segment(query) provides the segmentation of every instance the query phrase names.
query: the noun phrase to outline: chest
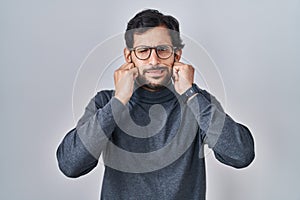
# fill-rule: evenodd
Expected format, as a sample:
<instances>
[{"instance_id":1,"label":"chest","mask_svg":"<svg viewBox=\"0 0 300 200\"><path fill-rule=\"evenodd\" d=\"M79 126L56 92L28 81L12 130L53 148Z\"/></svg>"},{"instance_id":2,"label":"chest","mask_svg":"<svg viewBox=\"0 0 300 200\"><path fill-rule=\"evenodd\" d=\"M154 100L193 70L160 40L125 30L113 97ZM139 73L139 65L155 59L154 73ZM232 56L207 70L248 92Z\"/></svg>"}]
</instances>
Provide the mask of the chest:
<instances>
[{"instance_id":1,"label":"chest","mask_svg":"<svg viewBox=\"0 0 300 200\"><path fill-rule=\"evenodd\" d=\"M124 150L133 152L142 153L148 152L155 151L163 147L169 143L174 137L178 131L181 123L182 113L182 109L178 103L158 104L148 104L130 103L128 107L127 111L122 113L119 120L116 125L115 131L112 135L111 141L116 145Z\"/></svg>"}]
</instances>

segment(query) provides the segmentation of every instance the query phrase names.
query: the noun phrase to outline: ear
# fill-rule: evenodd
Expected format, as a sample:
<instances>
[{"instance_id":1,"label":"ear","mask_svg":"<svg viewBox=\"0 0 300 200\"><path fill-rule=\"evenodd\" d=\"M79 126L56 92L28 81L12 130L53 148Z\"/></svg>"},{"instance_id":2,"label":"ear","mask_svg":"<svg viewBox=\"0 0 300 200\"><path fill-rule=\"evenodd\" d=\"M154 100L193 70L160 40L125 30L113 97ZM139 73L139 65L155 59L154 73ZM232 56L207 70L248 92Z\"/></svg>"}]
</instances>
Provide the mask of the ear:
<instances>
[{"instance_id":1,"label":"ear","mask_svg":"<svg viewBox=\"0 0 300 200\"><path fill-rule=\"evenodd\" d=\"M124 56L125 60L127 63L131 63L132 61L131 55L131 51L127 48L124 48Z\"/></svg>"},{"instance_id":2,"label":"ear","mask_svg":"<svg viewBox=\"0 0 300 200\"><path fill-rule=\"evenodd\" d=\"M180 61L182 53L182 50L180 49L178 50L176 50L174 55L175 57L175 61L178 62Z\"/></svg>"}]
</instances>

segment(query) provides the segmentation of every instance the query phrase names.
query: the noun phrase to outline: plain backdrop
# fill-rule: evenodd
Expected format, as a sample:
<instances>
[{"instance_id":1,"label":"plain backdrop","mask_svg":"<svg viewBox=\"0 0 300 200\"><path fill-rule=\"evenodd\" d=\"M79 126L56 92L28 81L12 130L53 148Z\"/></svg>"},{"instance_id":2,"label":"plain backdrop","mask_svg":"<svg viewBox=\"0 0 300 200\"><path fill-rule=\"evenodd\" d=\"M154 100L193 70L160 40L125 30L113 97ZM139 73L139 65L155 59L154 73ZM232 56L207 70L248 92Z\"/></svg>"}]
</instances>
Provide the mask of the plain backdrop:
<instances>
[{"instance_id":1,"label":"plain backdrop","mask_svg":"<svg viewBox=\"0 0 300 200\"><path fill-rule=\"evenodd\" d=\"M299 184L300 176L299 144L300 138L298 130L300 105L299 77L300 69L300 0L273 1L269 0L239 1L230 0L226 1L205 0L193 1L99 1L94 0L74 1L0 0L0 6L0 98L1 147L0 182L0 199L6 200L63 200L67 199L78 200L85 199L94 200L99 199L103 169L102 163L87 175L77 179L66 178L58 169L55 155L57 147L66 133L75 126L78 117L74 110L81 115L85 107L72 106L74 84L79 68L89 53L95 46L113 36L124 32L128 20L144 8L155 8L165 13L173 15L180 21L182 33L188 36L204 47L214 61L222 79L226 97L214 91L216 98L220 97L224 108L234 119L247 125L255 137L256 159L247 169L237 170L217 162L212 154L207 155L207 200L283 200L300 200ZM93 97L95 88L107 88L112 87L112 73L101 83L94 83L94 88L86 88L87 92L82 94L82 104L86 104L88 99ZM202 66L194 66L201 70ZM119 49L121 56L123 49Z\"/></svg>"}]
</instances>

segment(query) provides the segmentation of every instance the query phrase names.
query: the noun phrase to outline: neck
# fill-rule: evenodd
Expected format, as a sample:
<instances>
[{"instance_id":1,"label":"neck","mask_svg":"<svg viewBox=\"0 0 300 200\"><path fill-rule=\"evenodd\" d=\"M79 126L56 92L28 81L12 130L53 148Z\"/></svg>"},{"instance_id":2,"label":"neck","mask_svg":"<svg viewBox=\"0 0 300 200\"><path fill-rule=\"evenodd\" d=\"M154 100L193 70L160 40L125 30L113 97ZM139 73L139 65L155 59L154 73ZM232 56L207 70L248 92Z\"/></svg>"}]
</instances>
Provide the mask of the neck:
<instances>
[{"instance_id":1,"label":"neck","mask_svg":"<svg viewBox=\"0 0 300 200\"><path fill-rule=\"evenodd\" d=\"M178 99L174 97L176 97L176 93L173 85L171 81L168 85L164 85L160 86L160 88L155 89L144 86L140 86L135 84L135 87L134 92L132 96L132 99L135 101L151 104L158 104L170 101L171 100Z\"/></svg>"},{"instance_id":2,"label":"neck","mask_svg":"<svg viewBox=\"0 0 300 200\"><path fill-rule=\"evenodd\" d=\"M150 87L146 85L143 85L145 86L140 87L148 91L152 92L156 92L161 90L165 87L161 86L157 87L153 88L155 87Z\"/></svg>"}]
</instances>

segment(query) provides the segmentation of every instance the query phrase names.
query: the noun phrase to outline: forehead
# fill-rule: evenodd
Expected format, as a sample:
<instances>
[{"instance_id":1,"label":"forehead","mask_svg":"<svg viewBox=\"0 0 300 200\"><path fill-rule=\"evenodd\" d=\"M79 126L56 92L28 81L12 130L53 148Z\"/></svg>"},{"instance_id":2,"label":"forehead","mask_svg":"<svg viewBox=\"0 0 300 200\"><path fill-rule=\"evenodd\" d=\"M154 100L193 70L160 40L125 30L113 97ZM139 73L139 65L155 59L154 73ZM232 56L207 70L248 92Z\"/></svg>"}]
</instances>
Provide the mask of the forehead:
<instances>
[{"instance_id":1,"label":"forehead","mask_svg":"<svg viewBox=\"0 0 300 200\"><path fill-rule=\"evenodd\" d=\"M172 42L168 29L164 27L156 27L151 29L150 29L143 33L135 33L133 39L134 37L134 40L133 47L142 45L151 46L155 46L163 44L167 44L172 45Z\"/></svg>"}]
</instances>

